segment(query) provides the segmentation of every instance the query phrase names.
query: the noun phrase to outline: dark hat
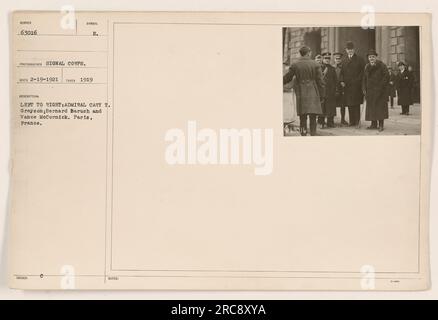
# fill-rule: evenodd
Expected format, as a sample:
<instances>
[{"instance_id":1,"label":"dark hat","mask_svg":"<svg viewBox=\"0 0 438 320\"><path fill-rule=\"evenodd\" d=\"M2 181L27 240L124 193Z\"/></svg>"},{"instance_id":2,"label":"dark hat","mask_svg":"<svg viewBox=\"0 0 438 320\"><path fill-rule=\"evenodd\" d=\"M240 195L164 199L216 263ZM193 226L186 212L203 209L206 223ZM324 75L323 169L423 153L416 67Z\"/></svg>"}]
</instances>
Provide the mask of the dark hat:
<instances>
[{"instance_id":1,"label":"dark hat","mask_svg":"<svg viewBox=\"0 0 438 320\"><path fill-rule=\"evenodd\" d=\"M340 52L337 52L333 53L333 56L337 56L342 57L343 55L344 54Z\"/></svg>"},{"instance_id":2,"label":"dark hat","mask_svg":"<svg viewBox=\"0 0 438 320\"><path fill-rule=\"evenodd\" d=\"M351 41L347 41L346 45L346 49L354 49L354 43Z\"/></svg>"},{"instance_id":3,"label":"dark hat","mask_svg":"<svg viewBox=\"0 0 438 320\"><path fill-rule=\"evenodd\" d=\"M371 55L378 56L377 52L373 49L370 49L367 54L367 57Z\"/></svg>"},{"instance_id":4,"label":"dark hat","mask_svg":"<svg viewBox=\"0 0 438 320\"><path fill-rule=\"evenodd\" d=\"M315 59L320 58L322 58L321 54L317 54L315 57Z\"/></svg>"},{"instance_id":5,"label":"dark hat","mask_svg":"<svg viewBox=\"0 0 438 320\"><path fill-rule=\"evenodd\" d=\"M327 57L331 57L331 53L329 52L324 52L326 53L322 53L322 57L324 58Z\"/></svg>"},{"instance_id":6,"label":"dark hat","mask_svg":"<svg viewBox=\"0 0 438 320\"><path fill-rule=\"evenodd\" d=\"M397 63L397 66L405 66L406 68L406 64L403 62L401 61Z\"/></svg>"}]
</instances>

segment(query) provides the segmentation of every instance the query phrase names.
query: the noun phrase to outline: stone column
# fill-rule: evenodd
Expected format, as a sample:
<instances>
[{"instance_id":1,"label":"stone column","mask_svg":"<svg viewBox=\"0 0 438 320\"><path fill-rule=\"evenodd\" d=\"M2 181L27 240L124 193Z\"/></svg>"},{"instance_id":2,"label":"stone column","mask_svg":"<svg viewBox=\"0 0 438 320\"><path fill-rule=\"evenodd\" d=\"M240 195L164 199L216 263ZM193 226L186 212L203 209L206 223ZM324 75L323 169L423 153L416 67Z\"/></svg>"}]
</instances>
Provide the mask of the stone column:
<instances>
[{"instance_id":1,"label":"stone column","mask_svg":"<svg viewBox=\"0 0 438 320\"><path fill-rule=\"evenodd\" d=\"M384 26L386 27L377 27L376 30L376 51L378 52L380 60L386 64L389 68L391 65L391 61L390 42L389 44L390 36L390 32L389 27Z\"/></svg>"}]
</instances>

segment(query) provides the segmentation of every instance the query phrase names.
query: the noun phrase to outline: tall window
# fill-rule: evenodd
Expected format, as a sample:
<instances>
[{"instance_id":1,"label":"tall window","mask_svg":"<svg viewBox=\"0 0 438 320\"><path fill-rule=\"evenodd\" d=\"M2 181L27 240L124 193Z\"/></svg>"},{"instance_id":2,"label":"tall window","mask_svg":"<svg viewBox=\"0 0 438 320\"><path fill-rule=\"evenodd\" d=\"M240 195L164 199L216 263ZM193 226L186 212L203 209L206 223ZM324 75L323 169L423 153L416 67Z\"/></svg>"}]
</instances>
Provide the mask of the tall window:
<instances>
[{"instance_id":1,"label":"tall window","mask_svg":"<svg viewBox=\"0 0 438 320\"><path fill-rule=\"evenodd\" d=\"M305 45L309 47L311 49L312 53L312 58L314 58L316 54L322 53L321 52L321 30L317 30L315 31L307 32L304 36L304 41Z\"/></svg>"}]
</instances>

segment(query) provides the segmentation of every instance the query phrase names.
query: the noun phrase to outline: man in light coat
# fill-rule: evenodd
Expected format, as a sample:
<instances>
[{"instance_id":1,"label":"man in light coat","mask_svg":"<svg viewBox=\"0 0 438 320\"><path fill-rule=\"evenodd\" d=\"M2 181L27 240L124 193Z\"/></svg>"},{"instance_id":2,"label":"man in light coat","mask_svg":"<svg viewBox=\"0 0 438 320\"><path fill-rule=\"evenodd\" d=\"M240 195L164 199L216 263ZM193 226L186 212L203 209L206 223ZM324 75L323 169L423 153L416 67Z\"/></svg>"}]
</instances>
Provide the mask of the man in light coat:
<instances>
[{"instance_id":1,"label":"man in light coat","mask_svg":"<svg viewBox=\"0 0 438 320\"><path fill-rule=\"evenodd\" d=\"M322 115L321 101L324 96L324 89L325 85L322 76L321 65L310 58L311 51L309 47L304 46L299 49L300 57L296 62L292 63L288 73L283 78L283 84L288 84L295 76L296 82L295 88L296 90L296 101L297 113L300 118L300 132L303 136L307 135L307 118L309 118L310 135L316 135L316 120L318 115Z\"/></svg>"}]
</instances>

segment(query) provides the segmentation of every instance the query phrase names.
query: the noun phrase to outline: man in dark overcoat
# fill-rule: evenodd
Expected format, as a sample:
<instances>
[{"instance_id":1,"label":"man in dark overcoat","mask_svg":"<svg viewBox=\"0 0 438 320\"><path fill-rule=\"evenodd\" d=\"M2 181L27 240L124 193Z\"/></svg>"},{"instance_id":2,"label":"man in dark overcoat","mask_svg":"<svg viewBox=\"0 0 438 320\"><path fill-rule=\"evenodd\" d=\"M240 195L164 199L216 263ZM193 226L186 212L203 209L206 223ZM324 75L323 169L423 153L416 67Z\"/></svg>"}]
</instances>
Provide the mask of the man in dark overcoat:
<instances>
[{"instance_id":1,"label":"man in dark overcoat","mask_svg":"<svg viewBox=\"0 0 438 320\"><path fill-rule=\"evenodd\" d=\"M299 49L300 58L292 64L287 74L283 78L283 84L286 84L291 81L295 77L296 102L297 112L300 118L300 131L302 136L307 135L307 119L309 116L310 135L316 135L316 117L322 114L321 100L324 95L324 82L322 78L321 65L310 58L310 47L304 46Z\"/></svg>"},{"instance_id":2,"label":"man in dark overcoat","mask_svg":"<svg viewBox=\"0 0 438 320\"><path fill-rule=\"evenodd\" d=\"M398 82L397 80L398 105L401 105L402 109L401 115L409 115L409 109L411 104L413 104L412 94L413 90L414 80L413 73L409 71L405 63L399 61L398 65L399 69Z\"/></svg>"},{"instance_id":3,"label":"man in dark overcoat","mask_svg":"<svg viewBox=\"0 0 438 320\"><path fill-rule=\"evenodd\" d=\"M394 109L394 98L396 95L397 76L392 69L393 68L388 67L389 76L388 95L389 100L391 108L392 109Z\"/></svg>"},{"instance_id":4,"label":"man in dark overcoat","mask_svg":"<svg viewBox=\"0 0 438 320\"><path fill-rule=\"evenodd\" d=\"M353 42L349 41L346 45L346 55L342 64L341 77L341 84L344 88L344 93L345 103L349 111L349 120L350 126L358 126L360 119L360 106L363 102L362 84L365 61L361 57L356 54Z\"/></svg>"},{"instance_id":5,"label":"man in dark overcoat","mask_svg":"<svg viewBox=\"0 0 438 320\"><path fill-rule=\"evenodd\" d=\"M322 54L322 69L323 79L325 84L324 97L322 104L322 115L317 119L322 128L328 127L329 128L334 128L334 118L336 115L337 99L336 101L337 83L336 69L330 64L331 58L331 53L327 52Z\"/></svg>"},{"instance_id":6,"label":"man in dark overcoat","mask_svg":"<svg viewBox=\"0 0 438 320\"><path fill-rule=\"evenodd\" d=\"M336 73L337 78L336 95L336 101L337 107L341 108L340 109L341 119L341 125L346 126L344 125L349 125L348 124L345 119L345 114L346 109L344 99L344 89L341 85L340 83L342 66L342 59L343 55L341 52L337 52L333 54L334 58L334 66Z\"/></svg>"},{"instance_id":7,"label":"man in dark overcoat","mask_svg":"<svg viewBox=\"0 0 438 320\"><path fill-rule=\"evenodd\" d=\"M389 73L386 65L381 61L377 59L377 52L374 50L370 50L367 55L367 58L369 62L365 67L363 81L363 89L366 101L366 106L365 121L371 121L371 125L366 129L377 129L380 131L384 131L384 119L388 119L388 107L387 96L389 80Z\"/></svg>"}]
</instances>

